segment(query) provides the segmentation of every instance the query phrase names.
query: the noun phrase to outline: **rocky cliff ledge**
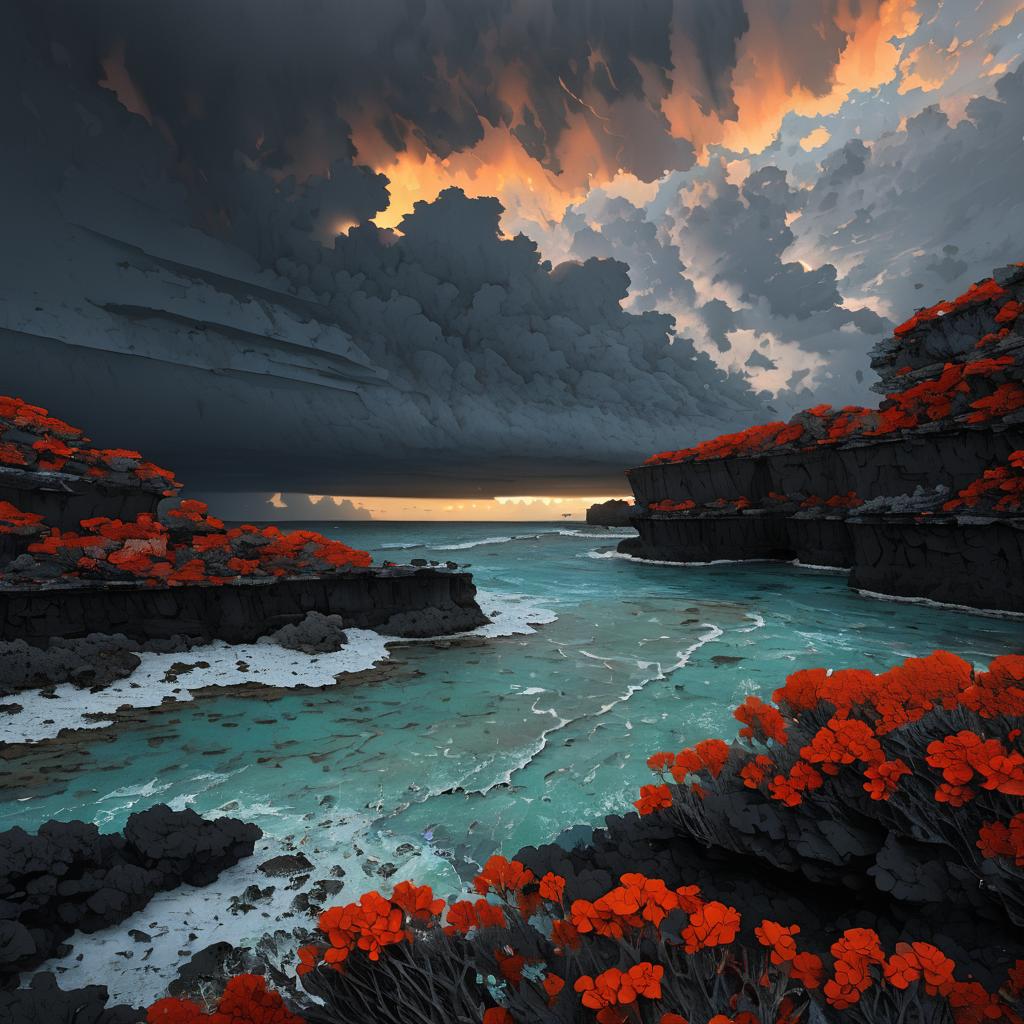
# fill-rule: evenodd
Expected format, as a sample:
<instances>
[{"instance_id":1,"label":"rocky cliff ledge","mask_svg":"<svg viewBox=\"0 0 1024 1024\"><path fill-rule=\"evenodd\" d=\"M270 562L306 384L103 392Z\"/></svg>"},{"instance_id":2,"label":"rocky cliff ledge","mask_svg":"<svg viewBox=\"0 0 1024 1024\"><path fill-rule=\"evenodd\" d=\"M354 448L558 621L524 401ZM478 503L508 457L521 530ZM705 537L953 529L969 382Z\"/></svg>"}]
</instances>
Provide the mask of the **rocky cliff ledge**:
<instances>
[{"instance_id":1,"label":"rocky cliff ledge","mask_svg":"<svg viewBox=\"0 0 1024 1024\"><path fill-rule=\"evenodd\" d=\"M867 592L1024 613L1024 264L1001 268L957 298L920 310L873 350L872 365L881 378L875 388L885 396L877 408L816 406L784 422L765 424L681 450L659 453L627 474L637 501L631 521L641 536L621 541L618 550L641 558L685 562L743 559L794 559L806 564L851 569L850 585Z\"/></svg>"},{"instance_id":2,"label":"rocky cliff ledge","mask_svg":"<svg viewBox=\"0 0 1024 1024\"><path fill-rule=\"evenodd\" d=\"M179 637L245 642L303 619L311 612L340 617L344 626L381 629L400 636L426 636L470 630L488 621L476 603L471 576L450 569L387 565L374 568L369 554L312 531L284 532L273 526L228 527L201 502L181 499L173 473L145 461L136 451L94 448L78 429L16 398L0 397L0 641L24 641L41 646L54 639L115 633L141 643Z\"/></svg>"}]
</instances>

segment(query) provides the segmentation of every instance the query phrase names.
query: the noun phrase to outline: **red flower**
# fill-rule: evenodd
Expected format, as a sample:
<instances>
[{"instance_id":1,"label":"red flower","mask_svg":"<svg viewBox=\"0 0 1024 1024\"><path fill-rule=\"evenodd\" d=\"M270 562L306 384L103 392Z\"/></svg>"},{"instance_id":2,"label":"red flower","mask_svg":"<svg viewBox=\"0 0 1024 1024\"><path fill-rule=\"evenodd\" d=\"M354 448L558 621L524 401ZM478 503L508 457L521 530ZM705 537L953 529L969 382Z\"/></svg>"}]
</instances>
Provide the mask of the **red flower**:
<instances>
[{"instance_id":1,"label":"red flower","mask_svg":"<svg viewBox=\"0 0 1024 1024\"><path fill-rule=\"evenodd\" d=\"M581 944L580 933L573 923L567 920L557 919L552 924L552 932L551 939L556 948L566 948L574 950L579 948Z\"/></svg>"},{"instance_id":2,"label":"red flower","mask_svg":"<svg viewBox=\"0 0 1024 1024\"><path fill-rule=\"evenodd\" d=\"M639 814L644 816L665 808L671 807L673 802L671 792L667 785L642 785L640 791L640 798L633 802Z\"/></svg>"},{"instance_id":3,"label":"red flower","mask_svg":"<svg viewBox=\"0 0 1024 1024\"><path fill-rule=\"evenodd\" d=\"M780 745L785 745L787 741L786 727L783 718L776 708L763 702L758 696L749 695L744 703L733 712L735 718L746 725L738 732L741 737L763 740L771 740Z\"/></svg>"},{"instance_id":4,"label":"red flower","mask_svg":"<svg viewBox=\"0 0 1024 1024\"><path fill-rule=\"evenodd\" d=\"M397 884L392 892L391 901L403 909L411 919L424 922L438 916L442 913L445 903L444 899L435 899L431 887L427 885L417 886L407 880Z\"/></svg>"},{"instance_id":5,"label":"red flower","mask_svg":"<svg viewBox=\"0 0 1024 1024\"><path fill-rule=\"evenodd\" d=\"M500 896L518 893L526 886L535 881L533 873L524 867L521 862L514 860L510 861L498 854L489 858L480 874L475 877L473 884L476 891L484 896L490 891Z\"/></svg>"},{"instance_id":6,"label":"red flower","mask_svg":"<svg viewBox=\"0 0 1024 1024\"><path fill-rule=\"evenodd\" d=\"M543 987L548 997L549 1005L554 1005L557 1001L559 995L564 987L565 983L564 979L554 973L548 972L545 977L543 983Z\"/></svg>"},{"instance_id":7,"label":"red flower","mask_svg":"<svg viewBox=\"0 0 1024 1024\"><path fill-rule=\"evenodd\" d=\"M451 934L457 932L465 934L474 928L504 927L506 923L505 913L501 907L490 904L486 899L478 899L475 904L468 901L459 901L452 904L448 912L446 933Z\"/></svg>"},{"instance_id":8,"label":"red flower","mask_svg":"<svg viewBox=\"0 0 1024 1024\"><path fill-rule=\"evenodd\" d=\"M309 973L315 969L316 965L320 962L322 951L320 947L316 945L311 944L300 947L297 951L299 959L299 963L296 969L296 974L302 976Z\"/></svg>"},{"instance_id":9,"label":"red flower","mask_svg":"<svg viewBox=\"0 0 1024 1024\"><path fill-rule=\"evenodd\" d=\"M542 899L555 903L561 904L563 898L566 882L565 878L552 872L547 872L539 882L539 894Z\"/></svg>"},{"instance_id":10,"label":"red flower","mask_svg":"<svg viewBox=\"0 0 1024 1024\"><path fill-rule=\"evenodd\" d=\"M492 1007L485 1010L483 1017L483 1024L515 1024L515 1021L510 1012L505 1007Z\"/></svg>"},{"instance_id":11,"label":"red flower","mask_svg":"<svg viewBox=\"0 0 1024 1024\"><path fill-rule=\"evenodd\" d=\"M793 960L798 953L794 936L801 931L798 925L784 926L771 920L765 919L754 931L759 943L771 949L770 959L772 963L776 965Z\"/></svg>"},{"instance_id":12,"label":"red flower","mask_svg":"<svg viewBox=\"0 0 1024 1024\"><path fill-rule=\"evenodd\" d=\"M946 995L952 987L955 963L933 945L921 942L908 943L897 943L895 953L883 964L884 975L887 981L896 988L905 989L913 982L922 979L925 984L925 990L931 995Z\"/></svg>"},{"instance_id":13,"label":"red flower","mask_svg":"<svg viewBox=\"0 0 1024 1024\"><path fill-rule=\"evenodd\" d=\"M821 958L814 954L807 952L799 952L790 962L790 976L798 981L807 989L813 989L819 987L823 973L823 964Z\"/></svg>"},{"instance_id":14,"label":"red flower","mask_svg":"<svg viewBox=\"0 0 1024 1024\"><path fill-rule=\"evenodd\" d=\"M150 1005L147 1011L147 1024L203 1024L204 1015L199 1005L189 1000L174 998L164 998Z\"/></svg>"},{"instance_id":15,"label":"red flower","mask_svg":"<svg viewBox=\"0 0 1024 1024\"><path fill-rule=\"evenodd\" d=\"M888 800L897 788L900 777L911 772L910 768L900 759L883 761L877 764L869 766L864 773L867 780L863 786L873 800Z\"/></svg>"},{"instance_id":16,"label":"red flower","mask_svg":"<svg viewBox=\"0 0 1024 1024\"><path fill-rule=\"evenodd\" d=\"M735 940L741 921L739 913L733 908L716 901L710 901L691 913L688 925L681 932L687 954L715 946L728 944Z\"/></svg>"}]
</instances>

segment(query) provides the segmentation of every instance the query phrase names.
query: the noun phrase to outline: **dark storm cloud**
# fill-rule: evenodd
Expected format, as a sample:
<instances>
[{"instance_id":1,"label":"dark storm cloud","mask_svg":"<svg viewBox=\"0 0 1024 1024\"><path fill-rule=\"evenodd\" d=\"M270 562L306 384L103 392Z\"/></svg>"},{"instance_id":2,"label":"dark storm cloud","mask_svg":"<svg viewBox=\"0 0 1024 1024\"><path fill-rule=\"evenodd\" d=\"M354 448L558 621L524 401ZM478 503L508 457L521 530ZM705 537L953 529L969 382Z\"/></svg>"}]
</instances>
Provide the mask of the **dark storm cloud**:
<instances>
[{"instance_id":1,"label":"dark storm cloud","mask_svg":"<svg viewBox=\"0 0 1024 1024\"><path fill-rule=\"evenodd\" d=\"M10 38L3 45L1 109L13 139L1 166L5 261L15 268L0 284L8 310L4 383L84 424L103 443L130 445L169 465L196 490L430 495L621 492L622 469L651 453L765 418L765 405L740 375L725 373L676 331L668 314L623 310L631 279L624 262L591 256L552 267L527 237L503 235L497 199L470 199L454 188L416 206L393 233L365 223L323 244L323 226L356 208L379 209L385 181L353 162L346 139L324 175L272 175L263 161L237 154L221 171L227 183L213 211L196 207L206 179L192 166L182 184L174 131L163 132L157 106L148 106L150 123L126 111L113 92L83 82L80 65L65 47L29 47ZM691 288L671 278L679 257L626 209L615 207L620 236L651 262L650 289L664 295ZM57 251L64 272L52 273Z\"/></svg>"},{"instance_id":2,"label":"dark storm cloud","mask_svg":"<svg viewBox=\"0 0 1024 1024\"><path fill-rule=\"evenodd\" d=\"M304 175L345 156L353 126L400 152L415 142L441 159L480 143L487 125L507 129L528 154L554 173L563 173L562 144L574 114L589 120L610 175L620 166L647 180L693 162L693 147L687 139L673 138L658 103L671 90L673 24L693 37L700 58L689 77L706 112L735 117L728 81L735 59L736 40L748 26L740 0L724 0L713 8L693 0L621 3L616 0L526 0L514 3L467 0L391 0L298 4L291 0L177 0L173 3L138 3L133 0L34 0L21 4L40 38L57 39L73 54L83 76L99 79L101 62L114 62L144 99L148 115L165 126L191 172L203 175L209 187L225 189L236 152L267 170Z\"/></svg>"}]
</instances>

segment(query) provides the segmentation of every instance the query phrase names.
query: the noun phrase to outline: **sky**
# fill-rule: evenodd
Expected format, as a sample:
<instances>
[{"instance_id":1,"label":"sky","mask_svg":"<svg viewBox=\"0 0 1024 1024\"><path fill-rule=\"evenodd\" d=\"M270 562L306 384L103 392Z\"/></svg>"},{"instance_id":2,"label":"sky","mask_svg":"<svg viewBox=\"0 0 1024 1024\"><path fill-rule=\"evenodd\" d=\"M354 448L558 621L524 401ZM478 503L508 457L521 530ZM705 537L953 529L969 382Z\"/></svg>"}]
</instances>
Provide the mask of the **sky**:
<instances>
[{"instance_id":1,"label":"sky","mask_svg":"<svg viewBox=\"0 0 1024 1024\"><path fill-rule=\"evenodd\" d=\"M339 494L336 516L501 518L531 507L493 499L523 494L583 501L624 492L622 470L651 453L825 403L873 402L870 347L917 308L958 292L1021 254L1024 207L1018 182L1024 151L1024 0L521 0L392 0L298 4L284 0L20 2L5 67L39 212L26 230L81 249L82 301L68 291L55 318L53 285L25 259L7 320L22 336L71 345L94 396L128 378L134 398L93 402L69 389L60 399L96 418L101 432L130 429L201 492L228 492L263 509L274 495ZM146 409L173 418L125 325L124 277L137 268L147 296L132 303L131 332L145 331L163 364L219 373L215 386L180 375L196 406L175 437L137 425ZM234 303L279 303L257 330L219 300L229 292ZM161 282L137 262L139 251L192 278ZM283 323L284 298L302 302L315 330ZM96 234L132 249L126 259L98 253ZM251 355L276 330L288 352Z\"/></svg>"}]
</instances>

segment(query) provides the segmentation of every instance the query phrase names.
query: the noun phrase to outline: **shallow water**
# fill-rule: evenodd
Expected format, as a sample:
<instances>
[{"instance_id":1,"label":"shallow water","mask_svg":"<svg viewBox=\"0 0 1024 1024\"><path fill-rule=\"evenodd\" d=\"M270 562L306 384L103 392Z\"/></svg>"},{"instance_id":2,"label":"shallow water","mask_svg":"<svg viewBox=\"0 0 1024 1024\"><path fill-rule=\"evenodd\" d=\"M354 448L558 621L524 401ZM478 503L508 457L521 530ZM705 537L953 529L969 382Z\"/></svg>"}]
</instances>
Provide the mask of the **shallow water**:
<instances>
[{"instance_id":1,"label":"shallow water","mask_svg":"<svg viewBox=\"0 0 1024 1024\"><path fill-rule=\"evenodd\" d=\"M859 666L880 670L904 658L945 646L980 664L1024 646L1024 627L1017 621L861 597L847 588L845 575L764 562L678 568L609 557L623 532L553 524L368 524L314 525L374 553L375 559L437 558L471 565L486 610L517 608L522 618L551 620L531 633L441 645L418 643L392 647L391 669L382 680L320 690L282 689L269 701L225 694L165 708L127 729L89 732L74 757L38 751L18 760L19 781L0 795L0 829L16 824L32 829L45 819L83 817L117 830L132 812L158 801L255 820L273 842L290 836L318 865L345 864L347 899L380 884L379 863L395 865L392 881L414 877L450 895L488 854L551 840L573 824L599 824L607 813L627 810L640 785L651 780L644 762L650 752L683 746L708 736L732 737L738 727L730 712L749 692L767 696L797 668Z\"/></svg>"}]
</instances>

